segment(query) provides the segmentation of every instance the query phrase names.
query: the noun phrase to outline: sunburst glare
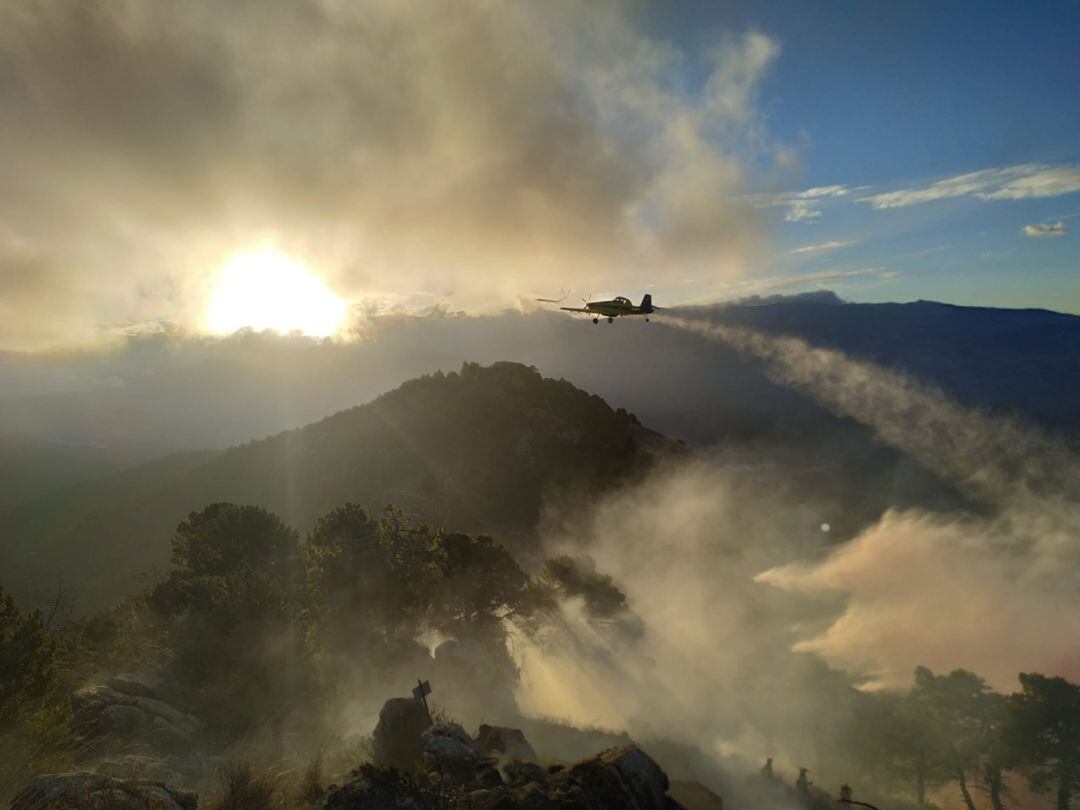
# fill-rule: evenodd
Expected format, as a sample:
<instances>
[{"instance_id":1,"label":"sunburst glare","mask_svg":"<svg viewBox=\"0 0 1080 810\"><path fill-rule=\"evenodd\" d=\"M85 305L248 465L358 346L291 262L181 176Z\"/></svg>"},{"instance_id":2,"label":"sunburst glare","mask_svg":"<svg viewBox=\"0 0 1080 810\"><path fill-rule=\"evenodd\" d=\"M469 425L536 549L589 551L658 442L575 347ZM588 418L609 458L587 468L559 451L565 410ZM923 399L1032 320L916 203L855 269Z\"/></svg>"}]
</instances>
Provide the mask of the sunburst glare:
<instances>
[{"instance_id":1,"label":"sunburst glare","mask_svg":"<svg viewBox=\"0 0 1080 810\"><path fill-rule=\"evenodd\" d=\"M296 331L310 336L323 337L334 335L344 325L347 308L346 302L329 289L323 281L308 268L275 249L239 253L224 264L218 274L204 317L204 328L214 333L230 333L246 327L258 330L272 330L285 333Z\"/></svg>"}]
</instances>

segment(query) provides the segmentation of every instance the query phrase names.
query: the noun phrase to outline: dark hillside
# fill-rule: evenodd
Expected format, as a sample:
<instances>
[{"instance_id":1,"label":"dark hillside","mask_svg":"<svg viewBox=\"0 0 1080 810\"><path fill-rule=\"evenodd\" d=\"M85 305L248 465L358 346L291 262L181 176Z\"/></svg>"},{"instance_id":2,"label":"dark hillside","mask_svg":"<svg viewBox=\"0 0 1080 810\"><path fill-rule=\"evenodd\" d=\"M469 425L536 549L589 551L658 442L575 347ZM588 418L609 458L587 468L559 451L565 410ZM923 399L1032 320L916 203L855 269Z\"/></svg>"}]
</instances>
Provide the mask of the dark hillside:
<instances>
[{"instance_id":1,"label":"dark hillside","mask_svg":"<svg viewBox=\"0 0 1080 810\"><path fill-rule=\"evenodd\" d=\"M343 411L316 423L218 453L176 456L29 503L0 519L0 563L5 587L29 603L49 591L62 573L83 610L104 604L135 588L135 574L165 564L172 527L190 511L217 500L258 505L272 510L302 531L332 507L351 500L377 512L391 502L424 519L457 529L510 535L528 532L536 523L545 497L587 498L643 472L658 451L677 446L641 426L637 419L564 381L545 379L531 367L500 362L488 367L466 363L460 373L438 374L413 380L365 405Z\"/></svg>"}]
</instances>

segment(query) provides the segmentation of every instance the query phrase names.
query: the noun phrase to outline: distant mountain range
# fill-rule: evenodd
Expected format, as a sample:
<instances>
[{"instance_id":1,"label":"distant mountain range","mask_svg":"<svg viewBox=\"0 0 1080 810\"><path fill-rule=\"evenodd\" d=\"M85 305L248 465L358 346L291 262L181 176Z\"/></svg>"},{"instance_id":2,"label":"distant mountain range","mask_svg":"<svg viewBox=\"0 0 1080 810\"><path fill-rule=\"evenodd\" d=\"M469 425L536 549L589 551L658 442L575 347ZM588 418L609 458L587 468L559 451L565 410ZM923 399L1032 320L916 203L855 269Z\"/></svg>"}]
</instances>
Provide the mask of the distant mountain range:
<instances>
[{"instance_id":1,"label":"distant mountain range","mask_svg":"<svg viewBox=\"0 0 1080 810\"><path fill-rule=\"evenodd\" d=\"M921 300L905 304L846 304L826 294L766 305L720 306L687 309L683 312L771 333L798 336L817 346L833 348L887 367L900 368L937 385L964 404L976 407L1010 411L1043 425L1073 431L1080 430L1080 317L1049 311L962 307Z\"/></svg>"}]
</instances>

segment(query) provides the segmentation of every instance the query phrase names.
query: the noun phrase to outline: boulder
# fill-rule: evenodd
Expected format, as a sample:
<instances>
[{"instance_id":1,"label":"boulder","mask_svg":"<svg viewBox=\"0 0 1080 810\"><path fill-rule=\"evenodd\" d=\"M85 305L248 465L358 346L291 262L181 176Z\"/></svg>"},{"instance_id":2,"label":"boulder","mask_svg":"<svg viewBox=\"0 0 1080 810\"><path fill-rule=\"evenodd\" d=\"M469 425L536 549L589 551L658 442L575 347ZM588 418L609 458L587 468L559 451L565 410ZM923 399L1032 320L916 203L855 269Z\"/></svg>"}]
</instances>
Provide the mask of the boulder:
<instances>
[{"instance_id":1,"label":"boulder","mask_svg":"<svg viewBox=\"0 0 1080 810\"><path fill-rule=\"evenodd\" d=\"M439 723L431 726L424 731L421 736L425 746L441 738L447 738L479 757L481 753L481 746L464 729L461 725L454 723Z\"/></svg>"},{"instance_id":2,"label":"boulder","mask_svg":"<svg viewBox=\"0 0 1080 810\"><path fill-rule=\"evenodd\" d=\"M179 784L185 781L173 761L163 758L129 754L108 758L100 761L95 768L95 773L119 779L132 780L146 780L156 782Z\"/></svg>"},{"instance_id":3,"label":"boulder","mask_svg":"<svg viewBox=\"0 0 1080 810\"><path fill-rule=\"evenodd\" d=\"M410 698L392 698L385 703L379 715L379 719L373 733L373 754L375 763L381 766L406 771L413 770L423 754L425 745L422 735L433 724L424 705L420 700Z\"/></svg>"},{"instance_id":4,"label":"boulder","mask_svg":"<svg viewBox=\"0 0 1080 810\"><path fill-rule=\"evenodd\" d=\"M159 679L150 674L134 672L136 673L122 673L109 678L105 685L114 690L131 696L161 699L160 684Z\"/></svg>"},{"instance_id":5,"label":"boulder","mask_svg":"<svg viewBox=\"0 0 1080 810\"><path fill-rule=\"evenodd\" d=\"M11 800L10 810L196 810L199 797L194 793L157 782L119 779L100 774L76 772L60 774L49 774L38 776Z\"/></svg>"},{"instance_id":6,"label":"boulder","mask_svg":"<svg viewBox=\"0 0 1080 810\"><path fill-rule=\"evenodd\" d=\"M331 786L324 805L324 810L424 810L427 804L417 788L394 771L380 770L370 766L363 766L354 772L352 777L343 787Z\"/></svg>"},{"instance_id":7,"label":"boulder","mask_svg":"<svg viewBox=\"0 0 1080 810\"><path fill-rule=\"evenodd\" d=\"M476 740L481 750L485 753L505 760L536 761L537 755L521 730L515 728L494 726L482 724L479 728Z\"/></svg>"},{"instance_id":8,"label":"boulder","mask_svg":"<svg viewBox=\"0 0 1080 810\"><path fill-rule=\"evenodd\" d=\"M669 795L688 810L723 810L724 804L720 796L698 781L672 780L669 790Z\"/></svg>"},{"instance_id":9,"label":"boulder","mask_svg":"<svg viewBox=\"0 0 1080 810\"><path fill-rule=\"evenodd\" d=\"M579 762L556 775L555 779L563 784L568 794L578 787L586 798L587 805L598 810L673 810L682 806L666 795L669 785L668 777L655 761L633 744L607 751Z\"/></svg>"},{"instance_id":10,"label":"boulder","mask_svg":"<svg viewBox=\"0 0 1080 810\"><path fill-rule=\"evenodd\" d=\"M191 750L195 745L203 724L196 718L180 711L158 698L121 691L107 684L77 690L71 697L75 727L89 740L91 749L100 749L147 751L164 753ZM119 684L130 689L142 689L128 681Z\"/></svg>"},{"instance_id":11,"label":"boulder","mask_svg":"<svg viewBox=\"0 0 1080 810\"><path fill-rule=\"evenodd\" d=\"M434 725L424 731L422 736L423 746L423 760L426 771L450 777L460 782L471 781L482 762L480 747L464 730L460 725L449 723Z\"/></svg>"},{"instance_id":12,"label":"boulder","mask_svg":"<svg viewBox=\"0 0 1080 810\"><path fill-rule=\"evenodd\" d=\"M517 787L533 784L544 785L547 780L547 773L543 767L533 762L511 761L503 767L503 773L507 784Z\"/></svg>"}]
</instances>

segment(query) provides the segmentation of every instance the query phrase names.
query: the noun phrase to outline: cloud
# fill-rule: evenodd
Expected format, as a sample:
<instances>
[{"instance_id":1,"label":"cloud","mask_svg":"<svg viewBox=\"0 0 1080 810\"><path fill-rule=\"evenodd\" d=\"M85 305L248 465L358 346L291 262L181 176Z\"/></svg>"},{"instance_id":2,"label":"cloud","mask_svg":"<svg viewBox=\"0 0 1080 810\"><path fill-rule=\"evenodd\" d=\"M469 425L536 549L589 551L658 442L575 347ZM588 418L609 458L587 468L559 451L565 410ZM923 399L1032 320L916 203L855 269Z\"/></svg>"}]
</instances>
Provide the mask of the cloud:
<instances>
[{"instance_id":1,"label":"cloud","mask_svg":"<svg viewBox=\"0 0 1080 810\"><path fill-rule=\"evenodd\" d=\"M1043 164L1023 164L1009 167L988 169L944 179L927 186L881 193L860 198L856 201L867 203L875 209L898 208L943 199L969 196L984 200L1015 199L1058 196L1080 191L1080 167L1068 165L1054 166Z\"/></svg>"},{"instance_id":2,"label":"cloud","mask_svg":"<svg viewBox=\"0 0 1080 810\"><path fill-rule=\"evenodd\" d=\"M830 198L843 197L856 190L842 185L835 184L826 186L815 187L800 191L790 191L751 195L749 198L754 206L759 208L786 207L785 220L792 222L816 220L822 216L818 206L820 201Z\"/></svg>"},{"instance_id":3,"label":"cloud","mask_svg":"<svg viewBox=\"0 0 1080 810\"><path fill-rule=\"evenodd\" d=\"M789 204L788 210L785 214L785 221L794 222L814 220L821 217L821 212L810 202L799 200L795 200Z\"/></svg>"},{"instance_id":4,"label":"cloud","mask_svg":"<svg viewBox=\"0 0 1080 810\"><path fill-rule=\"evenodd\" d=\"M232 252L268 241L316 270L342 296L408 296L420 288L473 312L511 304L524 289L577 285L579 272L597 286L691 270L729 278L745 273L758 249L759 224L743 187L743 161L770 152L755 102L761 81L780 52L775 40L756 32L722 37L709 53L705 85L691 90L683 54L644 33L634 9L618 2L462 3L449 18L424 0L231 4L211 2L98 4L53 0L0 6L0 149L0 216L33 250L50 274L22 273L17 299L0 298L0 345L32 346L66 337L81 340L101 322L165 319L191 324L203 304L210 275Z\"/></svg>"},{"instance_id":5,"label":"cloud","mask_svg":"<svg viewBox=\"0 0 1080 810\"><path fill-rule=\"evenodd\" d=\"M822 243L807 245L787 251L791 254L813 254L840 249L854 244L854 241L834 241L836 240Z\"/></svg>"},{"instance_id":6,"label":"cloud","mask_svg":"<svg viewBox=\"0 0 1080 810\"><path fill-rule=\"evenodd\" d=\"M1035 238L1046 237L1055 237L1064 236L1068 233L1068 229L1061 220L1054 223L1034 224L1025 225L1022 231L1026 236Z\"/></svg>"},{"instance_id":7,"label":"cloud","mask_svg":"<svg viewBox=\"0 0 1080 810\"><path fill-rule=\"evenodd\" d=\"M740 295L753 295L761 293L809 286L818 288L827 283L861 279L876 279L880 281L889 281L901 275L900 271L892 271L882 267L866 267L868 268L831 269L794 275L781 275L748 280L728 285L729 291L733 289ZM831 285L843 288L844 283Z\"/></svg>"}]
</instances>

